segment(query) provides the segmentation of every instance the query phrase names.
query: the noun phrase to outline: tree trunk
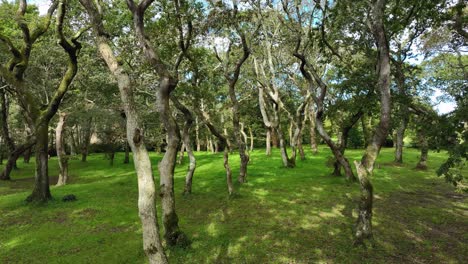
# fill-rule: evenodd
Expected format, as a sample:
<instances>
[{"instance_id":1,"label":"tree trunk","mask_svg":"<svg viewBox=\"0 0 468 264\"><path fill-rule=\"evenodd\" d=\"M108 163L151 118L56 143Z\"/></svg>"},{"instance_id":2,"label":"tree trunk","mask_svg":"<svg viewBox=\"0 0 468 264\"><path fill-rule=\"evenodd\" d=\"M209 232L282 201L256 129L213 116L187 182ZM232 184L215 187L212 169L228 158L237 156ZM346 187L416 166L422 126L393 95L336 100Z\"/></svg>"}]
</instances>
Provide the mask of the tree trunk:
<instances>
[{"instance_id":1,"label":"tree trunk","mask_svg":"<svg viewBox=\"0 0 468 264\"><path fill-rule=\"evenodd\" d=\"M378 76L378 85L380 92L380 120L374 132L372 140L366 149L366 151L360 162L354 161L355 164L361 188L361 200L359 206L359 210L355 234L355 244L363 244L365 240L372 237L372 217L373 195L373 187L370 181L370 176L372 175L375 161L387 136L390 124L391 106L391 100L390 87L391 79L390 56L390 50L384 26L384 13L386 0L378 0L373 3L371 10L371 27L378 50L377 70Z\"/></svg>"},{"instance_id":2,"label":"tree trunk","mask_svg":"<svg viewBox=\"0 0 468 264\"><path fill-rule=\"evenodd\" d=\"M68 135L69 133L68 142L69 147L70 151L70 155L72 156L75 156L76 154L76 146L73 134L73 129L70 129Z\"/></svg>"},{"instance_id":3,"label":"tree trunk","mask_svg":"<svg viewBox=\"0 0 468 264\"><path fill-rule=\"evenodd\" d=\"M305 159L305 152L303 147L302 138L302 132L298 142L298 148L300 156L300 158L303 162Z\"/></svg>"},{"instance_id":4,"label":"tree trunk","mask_svg":"<svg viewBox=\"0 0 468 264\"><path fill-rule=\"evenodd\" d=\"M138 179L138 206L140 219L142 224L143 244L143 248L149 260L149 264L167 264L168 262L160 239L155 200L155 187L150 159L145 144L141 126L137 112L135 102L133 96L133 88L129 77L124 68L120 65L111 48L109 36L104 30L102 19L93 1L89 0L79 0L85 7L91 19L97 37L98 47L101 55L104 59L109 69L117 80L118 85L127 121L127 139L133 154L134 164Z\"/></svg>"},{"instance_id":5,"label":"tree trunk","mask_svg":"<svg viewBox=\"0 0 468 264\"><path fill-rule=\"evenodd\" d=\"M112 166L114 165L115 154L115 150L114 149L110 149L112 150L108 153L109 161L109 165Z\"/></svg>"},{"instance_id":6,"label":"tree trunk","mask_svg":"<svg viewBox=\"0 0 468 264\"><path fill-rule=\"evenodd\" d=\"M292 133L291 140L290 144L292 149L291 162L291 163L295 165L296 163L297 150L299 149L301 155L301 159L304 160L305 156L302 147L302 134L304 114L306 108L310 97L309 96L305 98L305 99L300 105L297 109L294 117L294 121L291 117L291 122L290 133Z\"/></svg>"},{"instance_id":7,"label":"tree trunk","mask_svg":"<svg viewBox=\"0 0 468 264\"><path fill-rule=\"evenodd\" d=\"M224 166L226 173L226 179L228 190L229 195L232 195L234 193L234 189L232 181L232 172L229 163L229 151L230 153L229 145L227 142L227 137L223 136L218 130L211 122L208 112L202 111L195 109L195 111L200 118L202 119L206 126L213 135L219 140L221 144L224 148L223 158L224 160ZM223 133L227 133L226 129Z\"/></svg>"},{"instance_id":8,"label":"tree trunk","mask_svg":"<svg viewBox=\"0 0 468 264\"><path fill-rule=\"evenodd\" d=\"M427 170L428 147L428 143L427 138L424 131L421 128L418 132L419 144L420 150L421 152L419 160L416 166L417 169L423 170Z\"/></svg>"},{"instance_id":9,"label":"tree trunk","mask_svg":"<svg viewBox=\"0 0 468 264\"><path fill-rule=\"evenodd\" d=\"M196 117L195 119L196 127L195 125L196 130L195 128L196 136L196 150L197 152L201 151L201 145L199 137L199 128L198 117Z\"/></svg>"},{"instance_id":10,"label":"tree trunk","mask_svg":"<svg viewBox=\"0 0 468 264\"><path fill-rule=\"evenodd\" d=\"M308 111L309 117L310 126L309 130L310 134L310 143L312 152L315 156L318 152L318 149L316 133L315 114L314 106L313 102L310 102Z\"/></svg>"},{"instance_id":11,"label":"tree trunk","mask_svg":"<svg viewBox=\"0 0 468 264\"><path fill-rule=\"evenodd\" d=\"M396 137L395 152L395 163L402 164L403 162L403 151L405 131L409 122L409 112L407 103L408 99L406 94L405 75L403 71L403 62L399 61L396 64L396 82L401 100L400 105L399 114L401 119L399 125L397 129Z\"/></svg>"},{"instance_id":12,"label":"tree trunk","mask_svg":"<svg viewBox=\"0 0 468 264\"><path fill-rule=\"evenodd\" d=\"M26 200L30 202L34 201L37 202L46 202L52 198L50 191L49 185L48 166L48 146L49 142L48 135L48 122L43 122L37 126L35 130L36 134L36 144L35 148L36 162L36 166L34 188L32 193Z\"/></svg>"},{"instance_id":13,"label":"tree trunk","mask_svg":"<svg viewBox=\"0 0 468 264\"><path fill-rule=\"evenodd\" d=\"M184 233L180 230L178 222L178 217L175 210L174 183L174 171L180 139L179 129L175 121L172 116L169 104L170 94L175 88L177 84L177 81L168 77L162 77L160 81L160 86L157 93L157 108L160 118L164 125L168 138L166 151L158 166L160 177L160 195L162 199L163 223L165 231L164 237L169 246L187 243L187 239Z\"/></svg>"},{"instance_id":14,"label":"tree trunk","mask_svg":"<svg viewBox=\"0 0 468 264\"><path fill-rule=\"evenodd\" d=\"M372 131L372 122L371 117L368 116L368 114L364 113L361 118L361 122L363 133L365 143L365 147L366 149L371 142L372 140L371 129Z\"/></svg>"},{"instance_id":15,"label":"tree trunk","mask_svg":"<svg viewBox=\"0 0 468 264\"><path fill-rule=\"evenodd\" d=\"M0 180L11 180L10 175L16 161L19 157L22 154L28 149L32 148L34 146L34 142L30 141L16 147L16 148L9 156L6 164L1 174L0 175ZM27 139L30 140L32 139Z\"/></svg>"},{"instance_id":16,"label":"tree trunk","mask_svg":"<svg viewBox=\"0 0 468 264\"><path fill-rule=\"evenodd\" d=\"M31 155L32 153L32 148L28 148L24 153L23 157L23 161L25 164L29 164ZM25 125L26 138L30 138L32 133L30 127L27 125Z\"/></svg>"},{"instance_id":17,"label":"tree trunk","mask_svg":"<svg viewBox=\"0 0 468 264\"><path fill-rule=\"evenodd\" d=\"M193 152L191 139L190 136L190 132L193 125L194 119L192 114L188 108L184 105L176 98L172 97L172 101L177 109L183 113L185 119L184 126L182 130L182 136L183 146L184 144L189 158L189 164L185 180L184 194L191 194L192 190L192 185L193 177L196 167L196 160ZM196 117L196 125L198 119Z\"/></svg>"},{"instance_id":18,"label":"tree trunk","mask_svg":"<svg viewBox=\"0 0 468 264\"><path fill-rule=\"evenodd\" d=\"M59 115L59 120L56 129L56 147L57 155L59 166L59 177L56 186L61 186L67 184L68 176L68 158L65 151L64 132L65 134L65 125L67 117L67 113L61 112Z\"/></svg>"},{"instance_id":19,"label":"tree trunk","mask_svg":"<svg viewBox=\"0 0 468 264\"><path fill-rule=\"evenodd\" d=\"M132 150L135 169L137 173L139 194L138 201L139 214L143 230L143 247L150 263L167 263L167 259L159 236L159 229L155 201L155 187L150 159L144 141L137 112L136 111L130 79L126 72L118 63L109 45L110 41L104 33L100 34L98 29L98 35L102 35L98 39L98 45L101 55L106 61L107 65L118 81L118 84L127 119L127 140ZM88 2L88 11L89 6L93 6L93 2ZM90 0L81 0L81 2L86 1ZM93 14L97 15L97 12Z\"/></svg>"},{"instance_id":20,"label":"tree trunk","mask_svg":"<svg viewBox=\"0 0 468 264\"><path fill-rule=\"evenodd\" d=\"M9 156L12 156L12 153L16 150L16 146L11 136L8 124L9 110L9 101L4 89L0 89L0 93L1 113L0 120L2 124L2 134L9 153ZM8 158L11 167L16 169L17 167L16 162L18 158L13 159L15 156ZM8 174L4 176L8 179L9 179L9 171Z\"/></svg>"},{"instance_id":21,"label":"tree trunk","mask_svg":"<svg viewBox=\"0 0 468 264\"><path fill-rule=\"evenodd\" d=\"M92 128L91 130L92 124L92 117L89 117L85 125L84 130L83 141L80 143L82 143L81 150L82 157L81 161L84 162L86 162L89 151L89 146L92 134Z\"/></svg>"},{"instance_id":22,"label":"tree trunk","mask_svg":"<svg viewBox=\"0 0 468 264\"><path fill-rule=\"evenodd\" d=\"M396 136L395 153L395 163L402 164L403 162L403 152L404 140L404 136L406 128L406 125L404 121L400 124L400 125L397 130Z\"/></svg>"},{"instance_id":23,"label":"tree trunk","mask_svg":"<svg viewBox=\"0 0 468 264\"><path fill-rule=\"evenodd\" d=\"M186 147L184 143L182 143L179 156L177 163L178 165L179 163L179 165L183 163L184 156Z\"/></svg>"},{"instance_id":24,"label":"tree trunk","mask_svg":"<svg viewBox=\"0 0 468 264\"><path fill-rule=\"evenodd\" d=\"M129 145L127 139L125 139L125 155L123 163L125 164L129 164L129 151L130 153Z\"/></svg>"},{"instance_id":25,"label":"tree trunk","mask_svg":"<svg viewBox=\"0 0 468 264\"><path fill-rule=\"evenodd\" d=\"M373 198L373 187L370 181L370 177L373 169L369 170L362 162L354 161L356 167L360 185L361 197L360 197L358 217L355 232L355 244L362 244L366 238L367 239L372 238L372 220Z\"/></svg>"},{"instance_id":26,"label":"tree trunk","mask_svg":"<svg viewBox=\"0 0 468 264\"><path fill-rule=\"evenodd\" d=\"M230 139L229 141L229 136L226 128L223 129L224 133L224 136L226 140L226 143L229 148L229 151L233 150L232 149L232 145ZM224 123L223 119L224 121L223 117L222 119L223 125Z\"/></svg>"},{"instance_id":27,"label":"tree trunk","mask_svg":"<svg viewBox=\"0 0 468 264\"><path fill-rule=\"evenodd\" d=\"M346 177L348 181L355 181L356 179L353 173L349 162L347 158L344 156L342 151L339 146L336 145L325 130L323 126L323 123L321 119L321 116L319 116L317 117L316 118L316 123L317 129L319 133L322 138L327 144L331 150L335 158L339 163L344 168ZM321 111L318 111L317 114L321 115ZM338 173L339 172L339 168L338 167L338 172L335 171L334 173Z\"/></svg>"},{"instance_id":28,"label":"tree trunk","mask_svg":"<svg viewBox=\"0 0 468 264\"><path fill-rule=\"evenodd\" d=\"M271 136L272 130L271 128L267 128L266 131L266 154L267 156L271 156Z\"/></svg>"},{"instance_id":29,"label":"tree trunk","mask_svg":"<svg viewBox=\"0 0 468 264\"><path fill-rule=\"evenodd\" d=\"M24 155L23 160L25 164L29 164L31 155L32 153L32 148L28 148L24 153Z\"/></svg>"},{"instance_id":30,"label":"tree trunk","mask_svg":"<svg viewBox=\"0 0 468 264\"><path fill-rule=\"evenodd\" d=\"M214 153L218 153L219 151L219 145L217 140L214 140Z\"/></svg>"},{"instance_id":31,"label":"tree trunk","mask_svg":"<svg viewBox=\"0 0 468 264\"><path fill-rule=\"evenodd\" d=\"M254 147L254 138L252 130L250 126L249 127L250 143L250 151L253 151Z\"/></svg>"},{"instance_id":32,"label":"tree trunk","mask_svg":"<svg viewBox=\"0 0 468 264\"><path fill-rule=\"evenodd\" d=\"M279 138L276 130L274 128L271 132L272 146L275 148L279 148Z\"/></svg>"},{"instance_id":33,"label":"tree trunk","mask_svg":"<svg viewBox=\"0 0 468 264\"><path fill-rule=\"evenodd\" d=\"M279 125L276 129L276 133L279 139L279 146L283 164L283 166L287 168L291 168L295 167L295 163L288 157L288 155L285 142L284 141L283 134L279 127Z\"/></svg>"}]
</instances>

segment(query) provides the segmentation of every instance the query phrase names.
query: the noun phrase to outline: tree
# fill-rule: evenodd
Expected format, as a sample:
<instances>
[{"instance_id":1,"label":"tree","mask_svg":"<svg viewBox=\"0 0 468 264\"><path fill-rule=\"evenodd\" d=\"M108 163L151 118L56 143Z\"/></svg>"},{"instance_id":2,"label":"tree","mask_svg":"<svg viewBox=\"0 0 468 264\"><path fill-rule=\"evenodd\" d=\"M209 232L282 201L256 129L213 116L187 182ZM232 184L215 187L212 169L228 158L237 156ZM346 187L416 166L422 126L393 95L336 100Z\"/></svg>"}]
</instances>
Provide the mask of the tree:
<instances>
[{"instance_id":1,"label":"tree","mask_svg":"<svg viewBox=\"0 0 468 264\"><path fill-rule=\"evenodd\" d=\"M78 69L78 55L81 45L77 40L85 30L79 30L74 36L69 39L66 38L63 32L65 12L66 12L65 1L55 1L49 9L43 23L38 25L32 30L24 18L27 10L27 5L25 0L20 1L18 10L16 15L18 25L22 33L22 46L19 50L7 36L2 34L0 38L9 48L12 57L6 66L0 66L0 75L8 82L21 106L25 110L26 121L32 129L34 133L33 140L35 141L36 167L35 182L33 192L27 199L29 201L36 201L43 202L51 199L48 175L48 126L50 121L57 111L63 98L75 76ZM67 54L67 69L60 82L52 98L43 110L30 91L26 89L26 83L24 79L24 73L27 68L34 43L48 30L53 12L58 7L56 23L56 35L59 44Z\"/></svg>"},{"instance_id":2,"label":"tree","mask_svg":"<svg viewBox=\"0 0 468 264\"><path fill-rule=\"evenodd\" d=\"M376 0L371 3L370 24L371 30L374 37L378 52L377 69L378 81L377 86L380 92L380 119L379 124L375 128L372 140L367 147L365 153L360 161L354 161L356 168L361 188L361 194L358 217L355 233L355 244L362 244L367 239L372 238L372 217L373 195L373 187L371 183L370 178L373 172L375 161L386 138L390 124L391 99L390 92L391 75L390 74L390 54L389 45L384 25L384 21L386 0Z\"/></svg>"},{"instance_id":3,"label":"tree","mask_svg":"<svg viewBox=\"0 0 468 264\"><path fill-rule=\"evenodd\" d=\"M105 30L102 17L103 15L101 7L90 0L80 0L80 2L85 8L90 18L96 38L96 43L100 53L117 82L119 88L122 104L125 112L126 118L127 139L133 154L134 164L138 179L139 196L138 201L139 214L143 230L143 249L148 258L150 263L167 263L167 259L159 235L159 229L155 205L155 188L151 163L149 157L146 147L143 135L143 129L140 123L133 95L133 87L129 76L124 67L120 64L111 47L111 41L110 36Z\"/></svg>"},{"instance_id":4,"label":"tree","mask_svg":"<svg viewBox=\"0 0 468 264\"><path fill-rule=\"evenodd\" d=\"M249 155L246 150L246 143L243 139L241 133L241 126L239 110L240 106L236 92L236 85L239 79L242 67L249 57L251 53L247 41L247 37L245 32L241 25L241 21L242 19L239 14L238 4L239 4L238 0L234 0L232 9L225 9L218 15L225 16L221 18L226 20L234 28L226 28L229 43L223 59L215 48L216 57L222 65L224 73L224 76L228 84L228 92L231 103L232 120L234 136L236 141L241 161L238 182L243 183L247 181L247 168L249 161ZM237 54L236 58L232 58L231 54L235 52L233 49L240 49L240 54Z\"/></svg>"},{"instance_id":5,"label":"tree","mask_svg":"<svg viewBox=\"0 0 468 264\"><path fill-rule=\"evenodd\" d=\"M173 118L169 104L172 92L176 89L179 79L178 74L179 66L187 53L192 39L192 19L190 15L182 17L182 12L190 7L183 1L174 1L174 9L168 12L175 12L176 24L175 28L179 33L179 37L178 42L180 51L173 65L168 65L161 59L161 55L153 46L145 31L144 17L147 9L154 2L153 0L145 1L136 4L131 0L127 0L127 5L133 16L133 25L138 42L148 62L155 70L159 78L158 89L156 95L156 107L160 118L166 130L168 140L165 154L158 166L160 177L160 185L162 201L163 215L163 223L165 230L164 236L169 245L186 245L188 240L184 233L179 229L178 218L175 208L174 185L174 171L180 137L178 125ZM183 29L184 25L189 29L186 33Z\"/></svg>"}]
</instances>

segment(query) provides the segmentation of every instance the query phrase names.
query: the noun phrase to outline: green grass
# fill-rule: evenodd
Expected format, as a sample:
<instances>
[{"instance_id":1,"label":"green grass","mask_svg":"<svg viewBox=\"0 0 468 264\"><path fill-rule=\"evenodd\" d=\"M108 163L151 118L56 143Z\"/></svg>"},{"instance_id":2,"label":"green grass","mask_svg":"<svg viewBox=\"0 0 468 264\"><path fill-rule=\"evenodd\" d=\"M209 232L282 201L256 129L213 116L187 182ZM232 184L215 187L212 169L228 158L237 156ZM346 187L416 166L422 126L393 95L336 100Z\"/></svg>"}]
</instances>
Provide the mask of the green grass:
<instances>
[{"instance_id":1,"label":"green grass","mask_svg":"<svg viewBox=\"0 0 468 264\"><path fill-rule=\"evenodd\" d=\"M355 222L359 188L357 184L347 184L343 178L329 176L332 169L325 166L329 151L323 145L318 156L308 155L306 161L298 161L295 169L283 169L277 149L271 157L266 157L263 150L253 151L248 171L248 183L242 185L236 184L236 196L228 198L221 154L197 153L197 168L194 179L193 194L187 198L182 195L187 160L176 168L175 178L177 209L181 227L193 241L189 249L174 248L166 250L171 263L465 263L468 258L468 211L467 196L453 192L453 188L435 175L434 171L445 158L445 153L429 153L429 171L419 171L414 169L418 156L417 150L408 149L405 153L405 165L400 167L393 164L393 149L384 149L378 161L373 179L375 195L374 214L374 241L370 247L352 247L352 228ZM19 163L20 170L14 171L11 182L0 182L0 263L146 263L142 248L141 229L137 209L137 183L132 164L122 164L123 154L118 155L112 168L101 154L93 154L86 163L72 159L70 166L70 185L50 188L55 200L45 205L31 205L24 202L32 187L33 164ZM56 182L57 164L56 159L50 159L50 173L52 181ZM70 192L77 196L77 202L64 203L59 199ZM363 150L348 150L347 155L351 161L360 158ZM232 155L231 164L237 177L239 165L238 155ZM151 154L158 183L156 165L161 156Z\"/></svg>"}]
</instances>

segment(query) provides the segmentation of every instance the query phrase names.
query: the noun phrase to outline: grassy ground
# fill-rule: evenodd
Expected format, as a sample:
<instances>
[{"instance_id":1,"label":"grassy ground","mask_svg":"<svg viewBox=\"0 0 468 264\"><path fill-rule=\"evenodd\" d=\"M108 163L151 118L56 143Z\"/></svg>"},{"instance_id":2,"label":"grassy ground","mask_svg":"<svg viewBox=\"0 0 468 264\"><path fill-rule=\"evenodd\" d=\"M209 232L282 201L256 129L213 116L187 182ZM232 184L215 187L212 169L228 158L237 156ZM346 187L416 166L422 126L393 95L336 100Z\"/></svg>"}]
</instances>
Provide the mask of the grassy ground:
<instances>
[{"instance_id":1,"label":"grassy ground","mask_svg":"<svg viewBox=\"0 0 468 264\"><path fill-rule=\"evenodd\" d=\"M401 167L391 164L393 150L384 148L373 179L375 193L373 245L367 248L352 247L352 227L355 222L359 188L357 184L347 185L343 178L330 176L331 168L324 167L330 152L322 146L318 156L307 155L307 161L299 161L295 169L282 169L278 151L268 158L261 150L254 151L249 169L248 183L241 186L236 184L237 195L229 200L227 195L221 154L197 153L198 167L194 178L193 195L186 197L181 196L187 160L177 167L175 180L177 208L181 227L193 241L189 249L172 248L166 251L172 263L466 263L468 256L468 196L452 192L453 188L435 176L434 171L444 158L444 153L429 153L429 170L425 172L413 169L419 153L410 149L405 152L405 166ZM72 160L70 167L71 179L69 186L51 188L55 200L46 205L29 205L23 202L32 187L33 164L19 164L21 169L13 173L11 182L0 182L0 263L145 263L146 259L142 250L141 231L137 210L137 184L132 164L121 164L122 154L117 155L115 165L111 168L101 155L90 155L88 163ZM50 160L50 175L55 184L57 172L56 159ZM76 194L78 201L69 203L62 202L60 198L69 193ZM351 160L358 159L363 152L351 150L347 153ZM238 156L233 154L231 163L236 176L238 170ZM153 164L157 164L161 156L152 155Z\"/></svg>"}]
</instances>

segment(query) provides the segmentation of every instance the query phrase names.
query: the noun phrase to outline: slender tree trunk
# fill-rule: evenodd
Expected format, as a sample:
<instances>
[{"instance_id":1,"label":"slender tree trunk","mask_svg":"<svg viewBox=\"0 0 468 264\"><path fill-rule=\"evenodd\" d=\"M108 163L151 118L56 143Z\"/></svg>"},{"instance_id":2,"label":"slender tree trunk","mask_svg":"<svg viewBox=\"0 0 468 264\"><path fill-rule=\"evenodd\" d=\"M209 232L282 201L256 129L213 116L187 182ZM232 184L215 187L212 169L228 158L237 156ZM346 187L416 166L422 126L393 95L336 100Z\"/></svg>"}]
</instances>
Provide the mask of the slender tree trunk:
<instances>
[{"instance_id":1,"label":"slender tree trunk","mask_svg":"<svg viewBox=\"0 0 468 264\"><path fill-rule=\"evenodd\" d=\"M280 147L279 143L279 139L276 129L273 129L271 132L272 145L274 148L278 148Z\"/></svg>"},{"instance_id":2,"label":"slender tree trunk","mask_svg":"<svg viewBox=\"0 0 468 264\"><path fill-rule=\"evenodd\" d=\"M68 158L65 151L64 132L65 134L65 125L67 117L67 113L61 112L59 115L59 120L56 129L56 148L59 165L59 177L56 186L66 185L68 180Z\"/></svg>"},{"instance_id":3,"label":"slender tree trunk","mask_svg":"<svg viewBox=\"0 0 468 264\"><path fill-rule=\"evenodd\" d=\"M115 155L115 151L113 148L109 154L110 164L110 166L113 166L114 164Z\"/></svg>"},{"instance_id":4,"label":"slender tree trunk","mask_svg":"<svg viewBox=\"0 0 468 264\"><path fill-rule=\"evenodd\" d=\"M166 130L168 138L166 151L158 166L160 177L160 195L162 199L163 223L165 231L164 237L169 246L173 246L179 244L184 244L188 242L184 233L180 230L178 222L178 217L175 210L174 181L174 171L180 139L179 129L174 119L173 120L169 104L170 94L175 88L177 84L177 81L167 77L162 77L160 81L160 86L157 95L157 105L156 107Z\"/></svg>"},{"instance_id":5,"label":"slender tree trunk","mask_svg":"<svg viewBox=\"0 0 468 264\"><path fill-rule=\"evenodd\" d=\"M368 114L364 113L361 118L361 122L363 133L365 143L365 147L366 149L371 142L372 140L371 129L372 131L372 124L371 117L368 116Z\"/></svg>"},{"instance_id":6,"label":"slender tree trunk","mask_svg":"<svg viewBox=\"0 0 468 264\"><path fill-rule=\"evenodd\" d=\"M23 157L23 161L25 164L29 164L31 155L32 153L32 148L28 148L24 153Z\"/></svg>"},{"instance_id":7,"label":"slender tree trunk","mask_svg":"<svg viewBox=\"0 0 468 264\"><path fill-rule=\"evenodd\" d=\"M100 12L97 10L94 2L90 0L79 0L85 7L91 19L97 38L97 46L109 69L117 80L122 102L126 116L127 124L127 139L133 154L134 164L138 179L138 206L140 219L142 224L143 244L143 248L149 260L149 264L167 264L168 262L160 239L155 200L155 187L150 159L144 141L143 132L136 109L135 102L133 96L133 88L129 76L124 69L119 63L110 46L111 41L108 34L105 32Z\"/></svg>"},{"instance_id":8,"label":"slender tree trunk","mask_svg":"<svg viewBox=\"0 0 468 264\"><path fill-rule=\"evenodd\" d=\"M404 121L402 121L402 122L398 128L397 131L396 135L395 154L395 163L402 164L403 162L403 152L404 140L404 136L406 128L407 123Z\"/></svg>"},{"instance_id":9,"label":"slender tree trunk","mask_svg":"<svg viewBox=\"0 0 468 264\"><path fill-rule=\"evenodd\" d=\"M89 146L92 134L92 128L91 130L92 124L92 117L90 117L85 125L85 129L81 148L81 153L82 157L81 161L84 162L86 162L89 151Z\"/></svg>"},{"instance_id":10,"label":"slender tree trunk","mask_svg":"<svg viewBox=\"0 0 468 264\"><path fill-rule=\"evenodd\" d=\"M141 127L133 98L133 92L129 76L125 71L118 63L109 45L110 41L104 32L100 33L101 23L94 25L98 35L98 48L107 65L117 80L123 105L125 110L127 121L127 140L132 150L135 169L137 173L139 194L138 201L139 214L142 224L143 244L143 248L151 264L160 263L168 263L159 235L159 229L155 201L155 187L150 159L145 145ZM96 23L98 12L88 8L94 5L90 0L79 0L82 2L88 2L87 7L89 14L91 10L94 14L93 21Z\"/></svg>"},{"instance_id":11,"label":"slender tree trunk","mask_svg":"<svg viewBox=\"0 0 468 264\"><path fill-rule=\"evenodd\" d=\"M77 146L74 134L74 131L76 126L75 126L70 129L68 135L69 133L69 141L70 151L70 155L75 156L77 153Z\"/></svg>"},{"instance_id":12,"label":"slender tree trunk","mask_svg":"<svg viewBox=\"0 0 468 264\"><path fill-rule=\"evenodd\" d=\"M292 134L291 140L290 144L292 149L291 162L291 163L295 165L296 163L297 150L299 149L301 155L301 159L304 160L305 158L304 153L302 147L302 134L304 114L306 108L309 100L309 96L300 104L301 105L297 108L295 116L293 121L291 118L291 126L290 130Z\"/></svg>"},{"instance_id":13,"label":"slender tree trunk","mask_svg":"<svg viewBox=\"0 0 468 264\"><path fill-rule=\"evenodd\" d=\"M253 151L254 147L254 138L253 133L251 127L249 127L250 143L250 151Z\"/></svg>"},{"instance_id":14,"label":"slender tree trunk","mask_svg":"<svg viewBox=\"0 0 468 264\"><path fill-rule=\"evenodd\" d=\"M196 150L197 152L201 151L201 145L199 137L199 128L198 117L196 117L195 119L196 127L195 125L196 139Z\"/></svg>"},{"instance_id":15,"label":"slender tree trunk","mask_svg":"<svg viewBox=\"0 0 468 264\"><path fill-rule=\"evenodd\" d=\"M303 146L302 137L302 133L301 133L298 143L298 148L300 156L300 158L303 162L305 159L305 152Z\"/></svg>"},{"instance_id":16,"label":"slender tree trunk","mask_svg":"<svg viewBox=\"0 0 468 264\"><path fill-rule=\"evenodd\" d=\"M421 129L418 130L419 145L421 153L420 156L419 160L416 166L417 169L423 170L427 170L428 147L428 143L427 138L424 131Z\"/></svg>"},{"instance_id":17,"label":"slender tree trunk","mask_svg":"<svg viewBox=\"0 0 468 264\"><path fill-rule=\"evenodd\" d=\"M218 153L219 151L219 145L217 140L214 140L214 153Z\"/></svg>"},{"instance_id":18,"label":"slender tree trunk","mask_svg":"<svg viewBox=\"0 0 468 264\"><path fill-rule=\"evenodd\" d=\"M325 130L322 121L320 117L316 117L316 123L317 129L320 135L330 148L334 156L341 166L343 166L348 181L355 181L356 179L353 173L349 162L347 158L345 157L340 149L340 147L336 145Z\"/></svg>"},{"instance_id":19,"label":"slender tree trunk","mask_svg":"<svg viewBox=\"0 0 468 264\"><path fill-rule=\"evenodd\" d=\"M208 141L209 151L212 153L216 152L215 151L213 142L211 138L211 136L208 140L207 138Z\"/></svg>"},{"instance_id":20,"label":"slender tree trunk","mask_svg":"<svg viewBox=\"0 0 468 264\"><path fill-rule=\"evenodd\" d=\"M224 166L226 173L226 179L228 191L229 195L232 195L234 193L234 189L232 181L232 172L229 163L229 151L230 153L229 145L227 142L227 137L223 136L218 130L211 122L209 114L205 111L195 110L198 116L202 119L206 126L213 135L219 140L221 144L224 148L223 158L224 160ZM223 133L227 133L226 129Z\"/></svg>"},{"instance_id":21,"label":"slender tree trunk","mask_svg":"<svg viewBox=\"0 0 468 264\"><path fill-rule=\"evenodd\" d=\"M3 140L0 136L0 165L3 165L4 153L3 144Z\"/></svg>"},{"instance_id":22,"label":"slender tree trunk","mask_svg":"<svg viewBox=\"0 0 468 264\"><path fill-rule=\"evenodd\" d=\"M288 155L285 142L282 131L280 131L279 125L277 129L276 127L276 133L279 139L279 146L283 164L284 167L289 168L293 168L295 165L288 156Z\"/></svg>"},{"instance_id":23,"label":"slender tree trunk","mask_svg":"<svg viewBox=\"0 0 468 264\"><path fill-rule=\"evenodd\" d=\"M316 134L315 115L314 105L313 102L310 102L308 109L309 118L310 126L309 130L310 134L310 143L312 152L315 156L318 152L318 147Z\"/></svg>"},{"instance_id":24,"label":"slender tree trunk","mask_svg":"<svg viewBox=\"0 0 468 264\"><path fill-rule=\"evenodd\" d=\"M406 93L406 88L405 79L406 79L403 68L403 62L399 60L396 64L396 83L398 88L399 94L402 99L400 103L400 107L399 112L401 118L400 123L397 129L396 137L395 152L395 163L402 164L403 162L403 152L404 138L406 129L409 122L409 112L407 102L408 101Z\"/></svg>"},{"instance_id":25,"label":"slender tree trunk","mask_svg":"<svg viewBox=\"0 0 468 264\"><path fill-rule=\"evenodd\" d=\"M266 131L266 154L267 156L271 156L271 136L272 130L271 128L267 128Z\"/></svg>"},{"instance_id":26,"label":"slender tree trunk","mask_svg":"<svg viewBox=\"0 0 468 264\"><path fill-rule=\"evenodd\" d=\"M17 146L16 148L9 156L6 164L1 174L0 175L0 180L11 180L10 176L11 172L14 168L14 165L16 161L26 150L31 148L34 146L34 142L29 139L27 139L31 142L25 142L27 143Z\"/></svg>"},{"instance_id":27,"label":"slender tree trunk","mask_svg":"<svg viewBox=\"0 0 468 264\"><path fill-rule=\"evenodd\" d=\"M229 149L230 152L232 149L232 145L230 140L229 139L229 135L226 128L223 129L224 135L224 136L226 139L226 143Z\"/></svg>"},{"instance_id":28,"label":"slender tree trunk","mask_svg":"<svg viewBox=\"0 0 468 264\"><path fill-rule=\"evenodd\" d=\"M24 153L23 157L23 161L25 164L29 164L31 155L32 153L32 148L28 148ZM25 133L26 138L30 138L32 133L30 127L27 125L25 125Z\"/></svg>"},{"instance_id":29,"label":"slender tree trunk","mask_svg":"<svg viewBox=\"0 0 468 264\"><path fill-rule=\"evenodd\" d=\"M184 155L185 155L185 151L186 147L184 143L182 143L180 150L179 158L178 159L177 164L179 164L179 165L183 163Z\"/></svg>"},{"instance_id":30,"label":"slender tree trunk","mask_svg":"<svg viewBox=\"0 0 468 264\"><path fill-rule=\"evenodd\" d=\"M129 156L130 149L129 146L127 139L125 139L125 155L123 163L125 164L129 164L130 157Z\"/></svg>"},{"instance_id":31,"label":"slender tree trunk","mask_svg":"<svg viewBox=\"0 0 468 264\"><path fill-rule=\"evenodd\" d=\"M8 158L10 167L11 165L15 170L17 167L16 162L18 158L18 157L15 158L16 155L12 155L16 148L16 146L12 138L11 137L8 123L9 113L9 101L6 94L5 93L4 89L0 89L0 93L1 113L0 120L2 124L2 134L9 153L9 158ZM9 179L9 173L7 174L4 175L5 179Z\"/></svg>"},{"instance_id":32,"label":"slender tree trunk","mask_svg":"<svg viewBox=\"0 0 468 264\"><path fill-rule=\"evenodd\" d=\"M370 176L372 175L375 161L387 136L390 123L391 105L390 82L391 84L390 54L390 50L384 26L384 20L386 0L378 0L373 3L371 10L371 27L376 43L378 50L378 62L377 66L378 80L378 85L380 92L380 121L376 128L371 142L366 149L366 151L360 162L354 160L361 188L361 199L359 205L359 210L355 233L355 244L363 244L365 240L372 237L372 217L373 195L373 187L370 181Z\"/></svg>"},{"instance_id":33,"label":"slender tree trunk","mask_svg":"<svg viewBox=\"0 0 468 264\"><path fill-rule=\"evenodd\" d=\"M52 199L49 186L48 163L48 146L49 142L48 135L48 122L43 122L37 126L35 130L36 134L36 144L35 148L36 160L36 164L35 179L34 188L32 194L26 199L29 201L45 202Z\"/></svg>"},{"instance_id":34,"label":"slender tree trunk","mask_svg":"<svg viewBox=\"0 0 468 264\"><path fill-rule=\"evenodd\" d=\"M179 102L178 98L172 97L172 101L177 109L183 113L185 119L184 126L182 130L182 136L183 146L184 144L189 158L189 164L185 180L184 194L191 194L192 190L192 185L193 177L196 167L196 159L193 152L192 143L190 136L190 132L193 126L193 122L197 120L197 117L195 120L190 110L186 106Z\"/></svg>"}]
</instances>

